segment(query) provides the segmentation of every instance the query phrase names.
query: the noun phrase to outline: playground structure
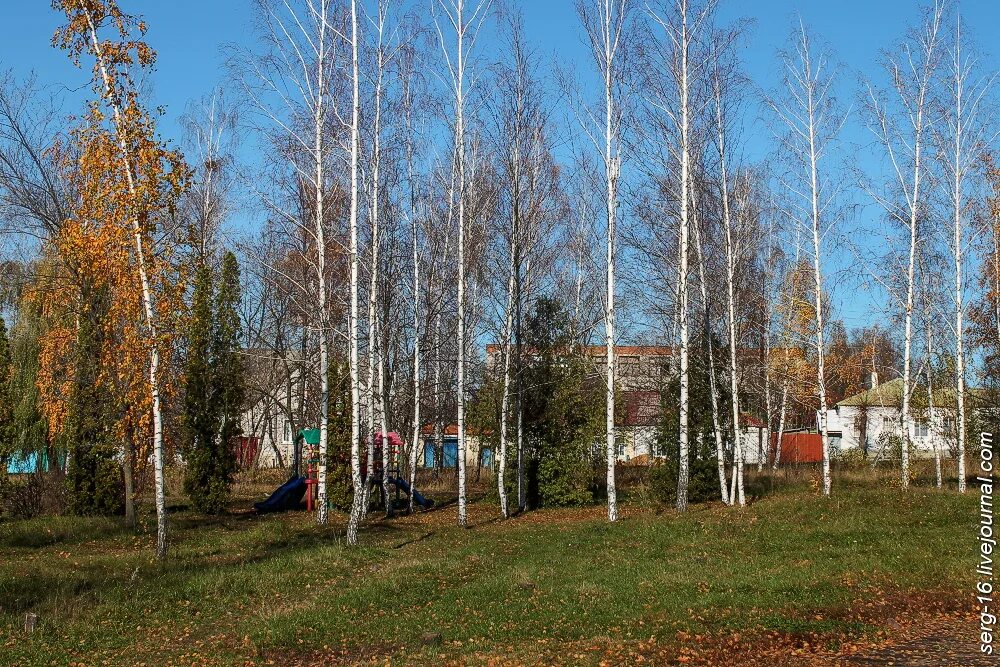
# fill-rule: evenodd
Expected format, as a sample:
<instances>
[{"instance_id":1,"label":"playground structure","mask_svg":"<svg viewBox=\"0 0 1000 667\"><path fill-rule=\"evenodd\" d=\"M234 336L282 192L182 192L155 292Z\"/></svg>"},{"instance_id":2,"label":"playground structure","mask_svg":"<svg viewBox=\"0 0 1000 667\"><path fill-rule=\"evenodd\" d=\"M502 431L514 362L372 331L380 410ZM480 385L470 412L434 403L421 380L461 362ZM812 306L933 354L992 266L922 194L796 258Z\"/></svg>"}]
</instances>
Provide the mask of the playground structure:
<instances>
[{"instance_id":1,"label":"playground structure","mask_svg":"<svg viewBox=\"0 0 1000 667\"><path fill-rule=\"evenodd\" d=\"M293 445L293 471L289 479L275 490L267 499L253 505L258 514L299 509L305 497L307 513L317 509L318 497L319 443L320 439L319 429L304 429L296 435ZM380 432L375 436L371 475L367 474L368 461L362 461L362 476L368 478L369 488L378 488L379 506L391 515L399 510L408 511L409 504L401 495L412 496L414 504L424 509L433 508L433 500L425 498L404 479L401 473L401 463L403 452L403 441L395 431L384 435ZM382 448L385 442L389 447L389 466L384 471L382 464ZM385 498L383 479L395 490L394 498ZM300 474L304 465L304 474Z\"/></svg>"},{"instance_id":2,"label":"playground structure","mask_svg":"<svg viewBox=\"0 0 1000 667\"><path fill-rule=\"evenodd\" d=\"M412 497L414 504L426 509L431 508L434 504L432 500L426 498L411 486L402 476L401 463L404 444L398 433L392 432L384 435L380 432L376 435L370 483L379 490L380 502L380 507L390 515L399 510L409 510L409 504L401 498L401 493ZM387 444L389 448L389 467L383 470L383 449ZM385 488L382 483L384 478L394 490L394 498L385 497Z\"/></svg>"},{"instance_id":3,"label":"playground structure","mask_svg":"<svg viewBox=\"0 0 1000 667\"><path fill-rule=\"evenodd\" d=\"M259 513L266 513L284 511L296 509L300 506L303 496L307 496L307 506L311 512L312 504L312 494L315 483L315 477L310 478L308 471L306 476L300 476L301 452L303 444L318 448L319 440L319 429L307 429L299 432L296 436L293 443L293 471L289 479L275 490L266 500L254 504L254 509Z\"/></svg>"}]
</instances>

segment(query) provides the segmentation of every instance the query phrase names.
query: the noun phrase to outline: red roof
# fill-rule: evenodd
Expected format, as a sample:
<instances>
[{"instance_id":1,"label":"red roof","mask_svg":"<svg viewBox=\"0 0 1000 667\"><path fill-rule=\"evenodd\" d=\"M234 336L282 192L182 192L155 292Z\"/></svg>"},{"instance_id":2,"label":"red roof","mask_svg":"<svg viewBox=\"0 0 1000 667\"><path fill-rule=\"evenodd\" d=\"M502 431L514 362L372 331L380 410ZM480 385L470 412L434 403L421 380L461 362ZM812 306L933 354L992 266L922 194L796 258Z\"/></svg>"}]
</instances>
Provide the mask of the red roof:
<instances>
[{"instance_id":1,"label":"red roof","mask_svg":"<svg viewBox=\"0 0 1000 667\"><path fill-rule=\"evenodd\" d=\"M667 346L629 346L619 345L614 347L616 355L631 356L642 356L665 357L672 356L676 353L675 348ZM583 353L588 356L606 356L607 352L606 345L588 345L577 348ZM502 346L498 344L488 344L486 348L487 355L501 352ZM533 349L527 348L524 352L531 354Z\"/></svg>"},{"instance_id":2,"label":"red roof","mask_svg":"<svg viewBox=\"0 0 1000 667\"><path fill-rule=\"evenodd\" d=\"M748 413L741 413L741 418L742 426L762 429L766 429L767 425L763 421Z\"/></svg>"},{"instance_id":3,"label":"red roof","mask_svg":"<svg viewBox=\"0 0 1000 667\"><path fill-rule=\"evenodd\" d=\"M444 426L443 433L444 437L457 437L458 433L458 427L456 423L449 423ZM427 423L422 427L421 432L423 436L430 436L434 435L435 423ZM481 435L478 429L467 424L466 427L466 436L477 436ZM485 435L491 434L486 431Z\"/></svg>"}]
</instances>

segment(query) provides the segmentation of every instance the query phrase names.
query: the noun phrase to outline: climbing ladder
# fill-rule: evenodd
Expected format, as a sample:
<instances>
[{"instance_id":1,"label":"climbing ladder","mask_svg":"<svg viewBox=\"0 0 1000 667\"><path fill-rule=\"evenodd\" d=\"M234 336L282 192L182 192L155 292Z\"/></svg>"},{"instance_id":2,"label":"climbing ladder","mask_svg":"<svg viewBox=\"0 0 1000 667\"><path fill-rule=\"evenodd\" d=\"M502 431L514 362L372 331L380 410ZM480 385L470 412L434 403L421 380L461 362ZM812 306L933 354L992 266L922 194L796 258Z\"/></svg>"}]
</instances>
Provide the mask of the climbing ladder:
<instances>
[{"instance_id":1,"label":"climbing ladder","mask_svg":"<svg viewBox=\"0 0 1000 667\"><path fill-rule=\"evenodd\" d=\"M376 437L376 454L374 464L375 474L372 479L379 487L383 506L388 515L394 514L395 507L399 505L401 500L401 491L395 481L402 476L401 460L402 456L402 442L394 434L386 435L379 433ZM388 455L389 467L382 471L382 447L389 446ZM392 484L394 499L384 497L385 486L383 486L383 479Z\"/></svg>"},{"instance_id":2,"label":"climbing ladder","mask_svg":"<svg viewBox=\"0 0 1000 667\"><path fill-rule=\"evenodd\" d=\"M401 465L402 453L402 443L397 439L389 438L389 454L390 468L385 472L389 475L389 479L394 481L402 477L402 469ZM398 484L393 484L395 498L393 502L393 509L400 503L401 497L401 491Z\"/></svg>"}]
</instances>

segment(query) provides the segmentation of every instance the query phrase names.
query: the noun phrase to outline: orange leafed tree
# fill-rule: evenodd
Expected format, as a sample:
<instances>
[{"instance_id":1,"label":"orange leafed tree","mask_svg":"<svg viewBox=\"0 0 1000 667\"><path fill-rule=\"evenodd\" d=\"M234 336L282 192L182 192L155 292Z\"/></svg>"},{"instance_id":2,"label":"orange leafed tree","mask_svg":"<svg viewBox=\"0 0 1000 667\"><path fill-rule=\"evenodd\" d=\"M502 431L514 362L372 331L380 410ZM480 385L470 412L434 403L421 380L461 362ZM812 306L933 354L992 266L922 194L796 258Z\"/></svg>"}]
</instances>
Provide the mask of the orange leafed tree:
<instances>
[{"instance_id":1,"label":"orange leafed tree","mask_svg":"<svg viewBox=\"0 0 1000 667\"><path fill-rule=\"evenodd\" d=\"M983 292L981 303L977 305L972 314L973 321L976 325L976 342L992 352L993 363L1000 364L1000 169L991 155L987 153L983 159L987 177L993 194L987 198L984 223L982 227L985 232L982 236L983 248L983 258L980 281Z\"/></svg>"},{"instance_id":2,"label":"orange leafed tree","mask_svg":"<svg viewBox=\"0 0 1000 667\"><path fill-rule=\"evenodd\" d=\"M79 65L85 55L93 60L93 82L96 99L90 104L85 125L74 133L76 163L71 172L78 197L72 219L66 222L58 240L60 254L79 269L82 276L107 288L110 297L105 326L111 329L102 356L104 362L101 380L113 388L122 408L119 436L134 437L140 453L152 451L157 517L157 557L165 557L167 545L163 471L164 446L162 412L165 384L161 368L168 367L172 325L182 312L183 277L174 267L175 253L169 242L170 235L159 233L188 183L189 173L179 153L169 150L156 139L154 118L143 108L130 71L152 67L156 53L142 40L146 25L121 11L114 0L56 0L52 5L65 14L67 22L52 39ZM146 365L145 377L136 370Z\"/></svg>"}]
</instances>

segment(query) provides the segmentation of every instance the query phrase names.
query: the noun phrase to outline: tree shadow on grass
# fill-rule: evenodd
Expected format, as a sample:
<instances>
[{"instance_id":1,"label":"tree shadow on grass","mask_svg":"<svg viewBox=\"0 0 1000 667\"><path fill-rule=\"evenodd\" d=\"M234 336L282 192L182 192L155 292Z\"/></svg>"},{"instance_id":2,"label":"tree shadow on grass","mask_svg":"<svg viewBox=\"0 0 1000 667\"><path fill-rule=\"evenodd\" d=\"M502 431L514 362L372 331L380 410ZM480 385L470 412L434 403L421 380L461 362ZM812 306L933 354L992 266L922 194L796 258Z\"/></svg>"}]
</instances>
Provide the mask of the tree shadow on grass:
<instances>
[{"instance_id":1,"label":"tree shadow on grass","mask_svg":"<svg viewBox=\"0 0 1000 667\"><path fill-rule=\"evenodd\" d=\"M243 520L232 521L232 517L215 517L207 521L202 517L176 517L172 523L171 548L165 563L151 563L151 551L144 545L139 548L117 544L104 544L99 552L74 553L71 560L66 552L44 551L20 562L10 564L0 576L0 608L6 612L39 611L43 614L86 595L88 607L135 594L156 596L161 591L182 588L193 578L212 572L237 574L241 569L272 561L281 561L320 548L344 543L344 529L339 526L322 527L284 524L273 531L261 533L262 539L240 539L213 549L211 539L202 545L186 546L209 526L218 532L219 526L245 532L255 523ZM105 530L104 537L131 533L123 527ZM88 532L85 541L98 540L102 535ZM51 546L52 541L40 545Z\"/></svg>"},{"instance_id":2,"label":"tree shadow on grass","mask_svg":"<svg viewBox=\"0 0 1000 667\"><path fill-rule=\"evenodd\" d=\"M128 535L132 532L126 527L122 519L117 517L46 517L42 518L13 522L0 526L0 552L4 549L38 549L61 544L72 545L115 537Z\"/></svg>"}]
</instances>

